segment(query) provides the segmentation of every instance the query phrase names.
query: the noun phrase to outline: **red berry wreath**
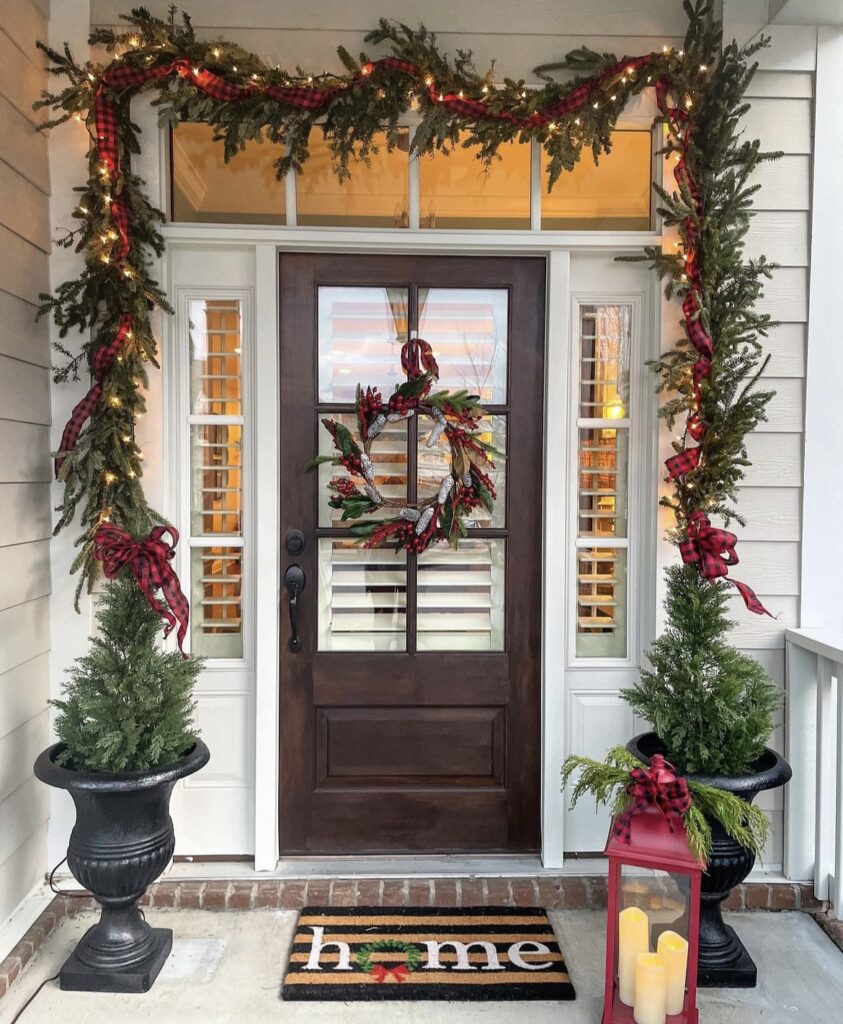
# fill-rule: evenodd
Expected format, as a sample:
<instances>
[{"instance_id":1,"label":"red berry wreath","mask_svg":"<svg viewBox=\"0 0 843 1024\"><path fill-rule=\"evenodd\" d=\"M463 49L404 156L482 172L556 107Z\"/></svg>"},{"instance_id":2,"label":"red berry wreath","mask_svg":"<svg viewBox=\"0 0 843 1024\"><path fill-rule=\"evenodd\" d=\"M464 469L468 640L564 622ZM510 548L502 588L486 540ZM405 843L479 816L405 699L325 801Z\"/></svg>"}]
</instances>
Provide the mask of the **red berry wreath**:
<instances>
[{"instance_id":1,"label":"red berry wreath","mask_svg":"<svg viewBox=\"0 0 843 1024\"><path fill-rule=\"evenodd\" d=\"M453 548L469 532L471 512L479 506L492 514L496 493L489 471L496 467L491 457L505 457L479 435L479 422L486 414L477 397L466 392L431 391L440 373L428 342L414 337L402 347L402 365L408 378L385 402L377 389L357 385L356 404L359 438L340 422L328 418L321 420L332 436L338 455L317 457L313 464L328 462L345 468L360 484L349 478L332 478L330 506L342 511L341 521L359 520L383 508L396 508L398 515L373 522L356 522L350 527L367 548L385 544L419 553L437 541L446 540ZM378 491L371 456L372 445L387 424L416 415L428 417L434 422L424 445L432 450L443 435L450 446L450 469L442 479L437 495L413 503L387 498Z\"/></svg>"}]
</instances>

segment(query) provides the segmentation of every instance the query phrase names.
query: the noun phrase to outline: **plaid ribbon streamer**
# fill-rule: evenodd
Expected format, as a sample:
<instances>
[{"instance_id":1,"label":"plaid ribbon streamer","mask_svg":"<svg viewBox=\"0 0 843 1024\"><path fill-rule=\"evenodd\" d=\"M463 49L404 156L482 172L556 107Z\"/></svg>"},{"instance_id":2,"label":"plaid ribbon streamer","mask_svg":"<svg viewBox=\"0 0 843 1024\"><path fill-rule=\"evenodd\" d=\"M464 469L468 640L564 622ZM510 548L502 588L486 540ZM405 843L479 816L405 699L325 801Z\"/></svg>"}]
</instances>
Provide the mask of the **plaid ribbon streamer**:
<instances>
[{"instance_id":1,"label":"plaid ribbon streamer","mask_svg":"<svg viewBox=\"0 0 843 1024\"><path fill-rule=\"evenodd\" d=\"M422 338L412 338L402 346L401 355L402 368L409 380L414 380L426 373L432 373L435 378L439 378L439 369L430 344Z\"/></svg>"},{"instance_id":2,"label":"plaid ribbon streamer","mask_svg":"<svg viewBox=\"0 0 843 1024\"><path fill-rule=\"evenodd\" d=\"M686 531L686 539L680 545L680 553L684 563L698 563L701 576L709 581L728 576L728 567L740 563L736 551L737 536L726 529L713 527L705 514L698 510L691 515ZM757 614L765 614L773 618L771 614L762 604L749 586L736 580L727 577L727 582L733 584L741 595L748 609Z\"/></svg>"},{"instance_id":3,"label":"plaid ribbon streamer","mask_svg":"<svg viewBox=\"0 0 843 1024\"><path fill-rule=\"evenodd\" d=\"M685 327L689 341L699 356L692 369L693 397L698 410L702 402L701 382L711 375L714 348L713 341L702 320L701 281L699 270L697 246L699 233L695 217L689 216L683 220L688 246L685 263L685 274L688 281L688 289L682 303ZM663 78L656 83L656 94L658 106L673 128L681 147L680 156L674 167L674 176L678 185L688 191L696 207L696 218L702 218L701 197L697 186L688 168L685 154L690 136L689 116L686 110L668 104L669 83ZM674 480L696 468L699 464L700 450L696 448L683 451L667 460L665 464L670 478ZM698 412L689 413L685 429L695 441L700 442L706 434L706 426Z\"/></svg>"},{"instance_id":4,"label":"plaid ribbon streamer","mask_svg":"<svg viewBox=\"0 0 843 1024\"><path fill-rule=\"evenodd\" d=\"M115 524L101 524L93 534L94 555L102 563L104 575L111 580L129 565L141 591L150 605L165 620L164 637L168 636L178 623L178 648L184 656L183 643L189 625L189 605L171 564L180 535L174 527L156 526L143 541L137 541L130 533ZM163 592L163 602L156 599L155 592L159 589ZM167 533L173 542L168 543L164 538Z\"/></svg>"},{"instance_id":5,"label":"plaid ribbon streamer","mask_svg":"<svg viewBox=\"0 0 843 1024\"><path fill-rule=\"evenodd\" d=\"M103 392L102 381L122 347L125 340L133 325L133 317L129 314L122 314L118 330L110 344L100 347L94 357L92 369L94 378L94 383L85 396L74 408L64 428L57 455L54 461L54 471L58 479L64 456L75 448L80 432L98 404Z\"/></svg>"},{"instance_id":6,"label":"plaid ribbon streamer","mask_svg":"<svg viewBox=\"0 0 843 1024\"><path fill-rule=\"evenodd\" d=\"M612 834L628 845L631 841L631 822L633 817L655 806L664 815L671 831L675 831L674 818L683 816L693 804L686 779L676 776L673 767L659 753L652 757L650 766L633 769L630 773L630 781L626 791L632 799L631 806L613 822Z\"/></svg>"}]
</instances>

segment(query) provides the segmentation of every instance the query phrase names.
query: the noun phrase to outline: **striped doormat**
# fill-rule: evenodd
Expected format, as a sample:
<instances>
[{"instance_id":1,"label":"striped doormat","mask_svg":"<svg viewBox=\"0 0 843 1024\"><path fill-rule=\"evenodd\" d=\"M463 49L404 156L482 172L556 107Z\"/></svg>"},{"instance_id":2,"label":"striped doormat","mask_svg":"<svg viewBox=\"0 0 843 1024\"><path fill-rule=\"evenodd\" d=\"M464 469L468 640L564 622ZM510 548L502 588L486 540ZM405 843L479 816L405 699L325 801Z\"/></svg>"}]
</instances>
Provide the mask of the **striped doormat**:
<instances>
[{"instance_id":1,"label":"striped doormat","mask_svg":"<svg viewBox=\"0 0 843 1024\"><path fill-rule=\"evenodd\" d=\"M574 1000L575 992L548 916L543 909L500 907L460 908L318 907L305 907L299 918L281 993L283 1000Z\"/></svg>"}]
</instances>

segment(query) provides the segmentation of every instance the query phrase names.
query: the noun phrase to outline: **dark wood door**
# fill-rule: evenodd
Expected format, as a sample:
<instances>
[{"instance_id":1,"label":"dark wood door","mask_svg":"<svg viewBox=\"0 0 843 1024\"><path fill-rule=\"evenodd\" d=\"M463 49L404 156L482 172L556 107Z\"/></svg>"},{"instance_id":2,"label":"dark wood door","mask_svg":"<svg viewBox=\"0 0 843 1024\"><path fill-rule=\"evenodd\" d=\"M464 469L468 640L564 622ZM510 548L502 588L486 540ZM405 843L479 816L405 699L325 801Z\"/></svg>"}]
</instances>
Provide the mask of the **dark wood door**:
<instances>
[{"instance_id":1,"label":"dark wood door","mask_svg":"<svg viewBox=\"0 0 843 1024\"><path fill-rule=\"evenodd\" d=\"M543 259L285 254L280 257L281 391L281 576L295 562L307 577L297 608L301 651L291 652L287 594L281 591L281 716L280 843L284 854L437 851L529 851L539 849L541 547L544 308L545 264ZM482 427L508 458L497 466L495 513L485 513L456 552L441 543L421 555L362 549L328 506L327 484L337 469L307 470L316 453L330 453L330 438L320 421L326 414L354 428L354 386L378 385L387 397L402 379L400 348L414 332L431 343L440 368L439 388L480 394L489 417ZM429 426L413 417L384 429L371 453L380 492L411 501L436 490L448 466L445 444L427 445ZM286 552L289 530L302 530L305 546L299 555Z\"/></svg>"}]
</instances>

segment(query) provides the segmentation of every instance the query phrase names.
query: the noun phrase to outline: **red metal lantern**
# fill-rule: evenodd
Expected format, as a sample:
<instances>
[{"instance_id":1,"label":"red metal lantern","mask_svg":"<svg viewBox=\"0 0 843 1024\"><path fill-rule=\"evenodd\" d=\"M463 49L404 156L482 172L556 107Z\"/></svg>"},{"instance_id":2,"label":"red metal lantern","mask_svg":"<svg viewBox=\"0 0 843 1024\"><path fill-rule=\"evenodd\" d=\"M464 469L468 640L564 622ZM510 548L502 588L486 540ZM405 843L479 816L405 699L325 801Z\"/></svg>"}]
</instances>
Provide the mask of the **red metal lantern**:
<instances>
[{"instance_id":1,"label":"red metal lantern","mask_svg":"<svg viewBox=\"0 0 843 1024\"><path fill-rule=\"evenodd\" d=\"M678 787L685 787L660 755L655 755L649 768L636 769L629 789L634 805L612 828L605 851L609 861L608 909L604 1008L602 1024L699 1024L696 1002L701 874L704 868L689 848L682 817L672 806Z\"/></svg>"}]
</instances>

